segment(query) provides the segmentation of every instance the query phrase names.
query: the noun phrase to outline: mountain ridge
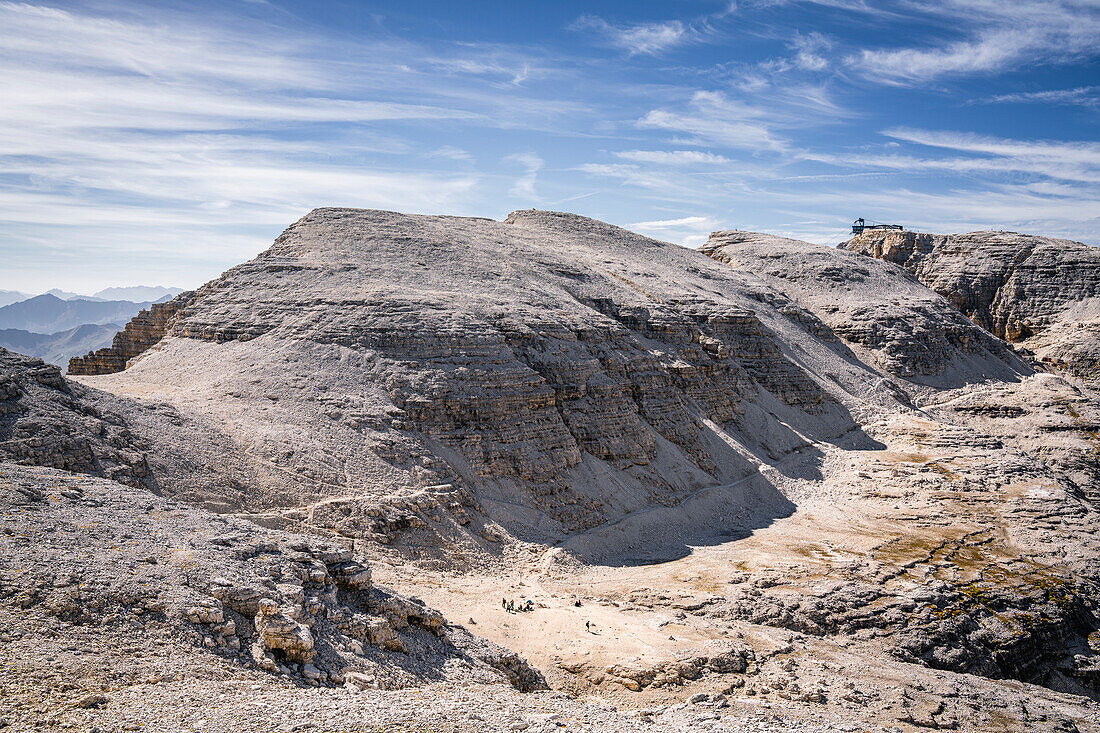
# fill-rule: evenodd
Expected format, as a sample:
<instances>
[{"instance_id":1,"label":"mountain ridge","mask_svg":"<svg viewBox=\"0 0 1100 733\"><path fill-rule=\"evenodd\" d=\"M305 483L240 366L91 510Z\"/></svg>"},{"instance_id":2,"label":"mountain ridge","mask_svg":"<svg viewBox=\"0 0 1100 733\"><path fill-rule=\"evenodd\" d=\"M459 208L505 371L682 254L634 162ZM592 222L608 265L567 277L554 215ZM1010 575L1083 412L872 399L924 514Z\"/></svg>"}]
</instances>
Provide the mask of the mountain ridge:
<instances>
[{"instance_id":1,"label":"mountain ridge","mask_svg":"<svg viewBox=\"0 0 1100 733\"><path fill-rule=\"evenodd\" d=\"M149 474L164 497L247 518L262 527L328 537L366 557L380 581L418 595L449 618L470 618L483 636L530 659L553 687L637 706L702 694L740 705L763 698L792 711L825 704L830 713L879 723L995 730L998 715L1043 731L1084 724L1097 710L1100 527L1093 426L1100 423L1100 401L1085 387L1023 357L898 265L848 252L746 232L719 232L698 252L565 212L518 211L502 221L327 207L289 226L266 251L165 307L156 321L131 322L126 359L77 361L101 372L72 378L97 390L97 403L145 441ZM522 623L500 605L500 598L533 601Z\"/></svg>"},{"instance_id":2,"label":"mountain ridge","mask_svg":"<svg viewBox=\"0 0 1100 733\"><path fill-rule=\"evenodd\" d=\"M110 343L114 334L123 327L115 322L105 324L85 324L69 329L49 334L36 333L20 329L0 329L0 347L16 352L40 358L49 363L60 366L67 365L71 358L99 348Z\"/></svg>"},{"instance_id":3,"label":"mountain ridge","mask_svg":"<svg viewBox=\"0 0 1100 733\"><path fill-rule=\"evenodd\" d=\"M1078 242L1010 232L988 231L954 235L944 235L868 230L841 246L848 250L898 264L952 302L960 311L987 330L1096 385L1100 356L1100 249Z\"/></svg>"}]
</instances>

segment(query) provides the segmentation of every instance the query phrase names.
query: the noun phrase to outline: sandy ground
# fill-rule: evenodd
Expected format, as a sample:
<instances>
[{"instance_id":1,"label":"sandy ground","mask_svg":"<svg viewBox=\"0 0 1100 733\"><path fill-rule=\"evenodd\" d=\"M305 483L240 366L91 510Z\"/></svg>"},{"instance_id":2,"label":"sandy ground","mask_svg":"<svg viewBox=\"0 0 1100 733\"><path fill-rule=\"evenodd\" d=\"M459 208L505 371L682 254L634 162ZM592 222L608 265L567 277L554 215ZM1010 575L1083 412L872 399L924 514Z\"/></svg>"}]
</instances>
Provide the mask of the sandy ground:
<instances>
[{"instance_id":1,"label":"sandy ground","mask_svg":"<svg viewBox=\"0 0 1100 733\"><path fill-rule=\"evenodd\" d=\"M709 644L750 637L754 646L784 647L792 633L783 630L689 614L721 598L731 586L744 581L747 574L800 567L800 582L806 582L806 564L820 565L823 582L830 567L867 554L874 543L866 519L858 531L847 525L844 509L824 504L805 508L743 539L691 547L691 554L675 561L633 566L557 566L554 550L536 549L510 573L486 576L427 573L420 569L375 565L378 582L408 589L456 621L474 620L470 629L526 656L532 663L567 683L570 669L598 670L625 660L657 662L699 650ZM530 599L536 608L529 612L510 612L502 608L502 599L512 599L517 606ZM889 533L889 522L877 522L879 531Z\"/></svg>"},{"instance_id":2,"label":"sandy ground","mask_svg":"<svg viewBox=\"0 0 1100 733\"><path fill-rule=\"evenodd\" d=\"M1034 685L941 672L891 659L873 628L842 635L813 636L734 618L735 599L746 591L823 597L854 577L879 578L892 589L919 589L944 578L964 583L989 566L1010 562L1024 539L1005 518L1027 499L1048 496L1053 487L1040 479L1005 480L978 500L962 488L962 478L997 470L1004 457L972 446L940 445L943 426L919 417L898 418L877 427L877 436L888 436L886 450L852 452L826 445L825 482L788 479L783 491L799 501L795 513L754 531L731 527L729 534L695 542L685 557L649 564L584 564L573 561L560 549L530 545L521 547L494 573L460 574L375 562L375 578L416 595L480 635L520 653L545 673L552 686L590 700L633 708L676 703L696 694L724 694L737 711L769 710L775 704L808 716L853 716L911 731L929 727L913 723L912 701L925 694L971 697L973 718L962 726L997 731L1028 717L1018 711L1001 720L993 709L1026 703L1057 718L1061 710L1078 730L1096 730L1082 698L1065 696ZM759 663L745 675L712 675L629 692L618 680L615 667L648 668L736 647L754 649ZM823 691L827 705L804 702L775 685L781 675L798 689ZM501 599L534 603L532 612L508 612Z\"/></svg>"}]
</instances>

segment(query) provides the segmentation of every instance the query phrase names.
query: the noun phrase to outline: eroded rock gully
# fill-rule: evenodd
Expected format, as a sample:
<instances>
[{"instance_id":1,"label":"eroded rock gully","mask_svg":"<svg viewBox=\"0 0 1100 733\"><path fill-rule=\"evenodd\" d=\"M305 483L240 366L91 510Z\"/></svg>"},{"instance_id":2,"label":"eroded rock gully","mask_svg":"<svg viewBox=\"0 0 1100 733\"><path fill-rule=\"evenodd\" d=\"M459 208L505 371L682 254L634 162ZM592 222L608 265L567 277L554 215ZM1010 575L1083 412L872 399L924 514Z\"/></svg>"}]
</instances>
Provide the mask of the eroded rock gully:
<instances>
[{"instance_id":1,"label":"eroded rock gully","mask_svg":"<svg viewBox=\"0 0 1100 733\"><path fill-rule=\"evenodd\" d=\"M365 585L364 566L488 639L527 658L559 689L639 708L638 721L658 725L672 702L710 722L731 721L755 705L777 705L789 716L832 716L890 727L1082 729L1096 716L1098 520L1095 503L1099 409L1090 389L1044 372L985 329L978 311L964 313L898 265L872 257L749 232L717 232L698 253L579 216L541 211L516 212L504 221L320 208L288 228L268 251L197 290L173 312L131 332L144 350L113 374L78 376L100 404L145 442L150 481L177 512L199 512L182 502L246 516L265 539L291 529L328 539L274 541L278 552L247 550L230 571L209 570L180 617L194 643L241 666L301 683L404 684L452 673L527 678L518 656L465 651L484 646L419 603ZM250 544L197 539L200 556L213 568ZM522 617L500 608L501 596L536 601Z\"/></svg>"}]
</instances>

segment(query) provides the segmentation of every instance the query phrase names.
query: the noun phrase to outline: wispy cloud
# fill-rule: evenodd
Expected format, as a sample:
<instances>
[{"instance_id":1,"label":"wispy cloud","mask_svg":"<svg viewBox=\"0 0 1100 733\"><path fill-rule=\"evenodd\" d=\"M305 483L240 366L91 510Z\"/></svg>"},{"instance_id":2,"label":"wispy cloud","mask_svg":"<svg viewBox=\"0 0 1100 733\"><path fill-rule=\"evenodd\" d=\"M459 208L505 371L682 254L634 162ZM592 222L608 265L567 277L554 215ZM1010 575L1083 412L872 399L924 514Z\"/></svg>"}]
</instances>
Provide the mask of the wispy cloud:
<instances>
[{"instance_id":1,"label":"wispy cloud","mask_svg":"<svg viewBox=\"0 0 1100 733\"><path fill-rule=\"evenodd\" d=\"M975 40L959 42L932 49L901 49L863 50L860 54L848 58L848 63L867 76L883 82L895 84L914 83L933 79L948 74L998 71L1026 57L1026 50L1030 43L1029 33L1019 30L1002 30Z\"/></svg>"},{"instance_id":2,"label":"wispy cloud","mask_svg":"<svg viewBox=\"0 0 1100 733\"><path fill-rule=\"evenodd\" d=\"M531 62L511 54L506 54L491 48L474 57L432 58L425 60L428 66L445 74L470 75L488 78L499 86L519 86L533 76L543 76L551 73L548 69L532 68Z\"/></svg>"},{"instance_id":3,"label":"wispy cloud","mask_svg":"<svg viewBox=\"0 0 1100 733\"><path fill-rule=\"evenodd\" d=\"M970 159L969 163L977 169L989 163L1002 166L1004 170L1012 170L1031 173L1059 180L1076 180L1086 182L1100 182L1100 143L1034 140L1024 141L965 133L898 128L885 131L886 136L928 147L946 149L984 156ZM929 161L934 166L936 161Z\"/></svg>"},{"instance_id":4,"label":"wispy cloud","mask_svg":"<svg viewBox=\"0 0 1100 733\"><path fill-rule=\"evenodd\" d=\"M788 131L809 127L819 127L850 116L850 112L834 102L825 86L797 83L763 97L751 95L732 95L723 91L696 90L687 102L676 107L663 107L650 111L636 122L640 128L664 130L681 134L677 140L697 145L705 145L756 152L786 152L791 148Z\"/></svg>"},{"instance_id":5,"label":"wispy cloud","mask_svg":"<svg viewBox=\"0 0 1100 733\"><path fill-rule=\"evenodd\" d=\"M459 147L446 145L426 153L427 157L436 158L442 158L459 161L472 161L473 157L469 152Z\"/></svg>"},{"instance_id":6,"label":"wispy cloud","mask_svg":"<svg viewBox=\"0 0 1100 733\"><path fill-rule=\"evenodd\" d=\"M825 69L830 65L825 55L833 46L832 41L822 34L817 32L811 32L805 35L796 33L791 45L795 53L793 64L799 69L813 71L820 71Z\"/></svg>"},{"instance_id":7,"label":"wispy cloud","mask_svg":"<svg viewBox=\"0 0 1100 733\"><path fill-rule=\"evenodd\" d=\"M828 55L834 44L833 40L816 30L804 35L795 31L792 39L785 45L793 54L764 60L747 69L738 69L734 82L742 89L761 88L774 81L774 77L780 76L792 71L819 72L829 69L831 65Z\"/></svg>"},{"instance_id":8,"label":"wispy cloud","mask_svg":"<svg viewBox=\"0 0 1100 733\"><path fill-rule=\"evenodd\" d=\"M388 37L348 46L261 23L203 23L201 19L130 8L112 13L0 1L0 221L4 222L0 259L10 264L42 249L35 245L44 229L75 253L91 253L118 266L135 252L161 251L168 258L174 242L192 241L221 262L212 268L196 254L190 286L261 249L280 228L314 206L337 204L434 212L466 209L486 180L469 151L430 135L426 146L412 133L417 125L455 132L457 126L518 129L530 124L560 127L558 120L587 114L579 103L525 94L520 85L534 76L548 76L534 56L494 47L425 49ZM91 270L73 267L74 279ZM26 277L8 267L3 276ZM70 230L60 236L58 221Z\"/></svg>"},{"instance_id":9,"label":"wispy cloud","mask_svg":"<svg viewBox=\"0 0 1100 733\"><path fill-rule=\"evenodd\" d=\"M721 228L720 224L717 220L707 216L694 215L677 218L637 222L630 225L630 228L662 240L674 242L689 247L696 247L705 242L711 232Z\"/></svg>"},{"instance_id":10,"label":"wispy cloud","mask_svg":"<svg viewBox=\"0 0 1100 733\"><path fill-rule=\"evenodd\" d=\"M325 79L321 69L264 50L262 37L237 36L232 38L195 28L114 18L28 3L0 2L0 18L5 32L0 54L7 59L34 57L38 68L56 69L76 66L128 72L136 76L171 81L201 78L229 79L243 83L275 86L298 85L322 86ZM266 57L269 63L255 64L258 57Z\"/></svg>"},{"instance_id":11,"label":"wispy cloud","mask_svg":"<svg viewBox=\"0 0 1100 733\"><path fill-rule=\"evenodd\" d=\"M668 108L652 110L637 122L640 127L661 129L689 135L699 140L734 149L764 150L779 151L786 148L787 143L774 133L764 110L741 101L731 98L720 92L698 91L691 98L687 112Z\"/></svg>"},{"instance_id":12,"label":"wispy cloud","mask_svg":"<svg viewBox=\"0 0 1100 733\"><path fill-rule=\"evenodd\" d=\"M964 39L921 47L865 49L846 58L847 64L868 78L884 83L903 85L920 83L948 75L1001 72L1034 63L1062 63L1081 58L1096 58L1100 53L1100 6L1093 0L1016 0L1009 2L994 0L945 0L937 3L916 1L903 4L908 11L940 23L951 23L950 27L966 34Z\"/></svg>"},{"instance_id":13,"label":"wispy cloud","mask_svg":"<svg viewBox=\"0 0 1100 733\"><path fill-rule=\"evenodd\" d=\"M510 190L511 195L530 200L539 200L535 187L538 173L544 166L544 162L536 153L526 152L507 156L502 160L518 165L524 172L514 182Z\"/></svg>"},{"instance_id":14,"label":"wispy cloud","mask_svg":"<svg viewBox=\"0 0 1100 733\"><path fill-rule=\"evenodd\" d=\"M617 26L611 24L599 17L591 15L582 15L571 27L576 30L591 30L598 33L606 44L623 52L630 56L642 54L647 55L655 55L676 47L698 40L701 35L698 30L678 20Z\"/></svg>"},{"instance_id":15,"label":"wispy cloud","mask_svg":"<svg viewBox=\"0 0 1100 733\"><path fill-rule=\"evenodd\" d=\"M663 202L674 201L685 204L699 204L715 194L714 190L704 191L699 189L697 176L694 171L672 169L629 163L584 163L574 169L587 175L615 180L621 185L642 190L653 200Z\"/></svg>"},{"instance_id":16,"label":"wispy cloud","mask_svg":"<svg viewBox=\"0 0 1100 733\"><path fill-rule=\"evenodd\" d=\"M991 103L1031 103L1065 105L1075 105L1089 107L1095 107L1100 106L1100 86L1085 86L1068 89L1042 90L1043 91L1013 93L996 95L980 101Z\"/></svg>"},{"instance_id":17,"label":"wispy cloud","mask_svg":"<svg viewBox=\"0 0 1100 733\"><path fill-rule=\"evenodd\" d=\"M681 227L691 225L707 224L710 220L706 217L694 216L675 219L648 221L634 223L632 226L641 229L659 229Z\"/></svg>"},{"instance_id":18,"label":"wispy cloud","mask_svg":"<svg viewBox=\"0 0 1100 733\"><path fill-rule=\"evenodd\" d=\"M617 151L613 153L615 157L633 162L675 166L708 165L719 165L732 163L731 159L722 155L706 152L690 150L629 150L627 151Z\"/></svg>"}]
</instances>

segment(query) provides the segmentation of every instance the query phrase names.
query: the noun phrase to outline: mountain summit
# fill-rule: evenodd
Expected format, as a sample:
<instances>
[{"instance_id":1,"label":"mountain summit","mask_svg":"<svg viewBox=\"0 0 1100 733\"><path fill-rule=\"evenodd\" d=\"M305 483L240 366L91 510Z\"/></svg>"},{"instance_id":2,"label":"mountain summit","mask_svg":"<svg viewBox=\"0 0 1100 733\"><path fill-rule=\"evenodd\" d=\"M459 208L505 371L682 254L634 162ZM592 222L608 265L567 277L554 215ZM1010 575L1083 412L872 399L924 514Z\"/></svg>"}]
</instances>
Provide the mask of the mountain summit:
<instances>
[{"instance_id":1,"label":"mountain summit","mask_svg":"<svg viewBox=\"0 0 1100 733\"><path fill-rule=\"evenodd\" d=\"M101 411L141 438L150 483L163 497L250 519L265 529L325 536L370 560L376 577L418 597L538 666L552 687L619 699L675 702L687 694L818 706L864 721L946 728L1013 722L1055 731L1096 712L1100 591L1100 520L1095 433L1100 403L1086 385L1011 346L897 264L852 252L748 232L719 231L697 252L581 216L529 209L501 221L325 207L292 224L267 251L201 287L139 314L106 350L73 361L69 370ZM272 673L299 679L315 672L279 664ZM280 599L303 596L277 583Z\"/></svg>"}]
</instances>

